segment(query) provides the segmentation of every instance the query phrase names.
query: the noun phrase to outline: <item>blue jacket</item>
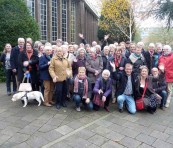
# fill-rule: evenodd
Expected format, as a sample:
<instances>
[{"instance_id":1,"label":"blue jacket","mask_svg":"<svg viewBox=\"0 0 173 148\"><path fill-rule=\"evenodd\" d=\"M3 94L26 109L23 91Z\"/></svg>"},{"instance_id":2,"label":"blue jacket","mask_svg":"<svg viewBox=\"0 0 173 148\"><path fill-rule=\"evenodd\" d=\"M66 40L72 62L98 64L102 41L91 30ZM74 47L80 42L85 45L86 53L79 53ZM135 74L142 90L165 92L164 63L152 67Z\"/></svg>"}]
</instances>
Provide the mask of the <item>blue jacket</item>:
<instances>
[{"instance_id":1,"label":"blue jacket","mask_svg":"<svg viewBox=\"0 0 173 148\"><path fill-rule=\"evenodd\" d=\"M51 60L45 55L43 55L43 56L39 58L39 64L40 78L42 80L52 80L51 76L50 76L48 68L49 68L48 62Z\"/></svg>"}]
</instances>

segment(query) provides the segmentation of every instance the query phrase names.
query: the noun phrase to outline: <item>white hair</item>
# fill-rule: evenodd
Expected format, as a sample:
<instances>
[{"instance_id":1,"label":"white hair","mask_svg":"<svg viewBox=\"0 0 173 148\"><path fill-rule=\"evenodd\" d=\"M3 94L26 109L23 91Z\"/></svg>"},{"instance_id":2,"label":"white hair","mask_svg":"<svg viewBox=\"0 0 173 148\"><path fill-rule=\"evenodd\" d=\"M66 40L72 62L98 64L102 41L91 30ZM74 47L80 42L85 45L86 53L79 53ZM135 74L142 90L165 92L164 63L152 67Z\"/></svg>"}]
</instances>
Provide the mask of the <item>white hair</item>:
<instances>
[{"instance_id":1,"label":"white hair","mask_svg":"<svg viewBox=\"0 0 173 148\"><path fill-rule=\"evenodd\" d=\"M110 49L109 46L105 46L103 50L108 49L109 50Z\"/></svg>"},{"instance_id":2,"label":"white hair","mask_svg":"<svg viewBox=\"0 0 173 148\"><path fill-rule=\"evenodd\" d=\"M23 38L18 38L18 42L22 41L25 42L25 39Z\"/></svg>"},{"instance_id":3,"label":"white hair","mask_svg":"<svg viewBox=\"0 0 173 148\"><path fill-rule=\"evenodd\" d=\"M95 48L101 50L101 46L100 45L96 45Z\"/></svg>"},{"instance_id":4,"label":"white hair","mask_svg":"<svg viewBox=\"0 0 173 148\"><path fill-rule=\"evenodd\" d=\"M92 52L96 54L96 48L95 47L91 47L90 50Z\"/></svg>"},{"instance_id":5,"label":"white hair","mask_svg":"<svg viewBox=\"0 0 173 148\"><path fill-rule=\"evenodd\" d=\"M137 44L138 48L139 46L143 48L144 47L144 43L142 42L138 42Z\"/></svg>"},{"instance_id":6,"label":"white hair","mask_svg":"<svg viewBox=\"0 0 173 148\"><path fill-rule=\"evenodd\" d=\"M149 46L150 47L155 47L155 44L154 43L150 43Z\"/></svg>"},{"instance_id":7,"label":"white hair","mask_svg":"<svg viewBox=\"0 0 173 148\"><path fill-rule=\"evenodd\" d=\"M169 45L165 45L164 44L163 49L168 49L168 52L171 52L172 50L172 49Z\"/></svg>"},{"instance_id":8,"label":"white hair","mask_svg":"<svg viewBox=\"0 0 173 148\"><path fill-rule=\"evenodd\" d=\"M85 51L83 52L86 53L86 50L83 48L79 48L77 51L78 55L79 55L81 51Z\"/></svg>"},{"instance_id":9,"label":"white hair","mask_svg":"<svg viewBox=\"0 0 173 148\"><path fill-rule=\"evenodd\" d=\"M44 51L48 50L52 50L52 46L47 45L45 46L44 47Z\"/></svg>"},{"instance_id":10,"label":"white hair","mask_svg":"<svg viewBox=\"0 0 173 148\"><path fill-rule=\"evenodd\" d=\"M65 48L68 49L68 45L62 45L61 48Z\"/></svg>"},{"instance_id":11,"label":"white hair","mask_svg":"<svg viewBox=\"0 0 173 148\"><path fill-rule=\"evenodd\" d=\"M50 42L46 42L45 45L46 46L52 46Z\"/></svg>"},{"instance_id":12,"label":"white hair","mask_svg":"<svg viewBox=\"0 0 173 148\"><path fill-rule=\"evenodd\" d=\"M102 78L104 74L108 74L110 77L110 71L106 69L104 71L103 69L102 76Z\"/></svg>"}]
</instances>

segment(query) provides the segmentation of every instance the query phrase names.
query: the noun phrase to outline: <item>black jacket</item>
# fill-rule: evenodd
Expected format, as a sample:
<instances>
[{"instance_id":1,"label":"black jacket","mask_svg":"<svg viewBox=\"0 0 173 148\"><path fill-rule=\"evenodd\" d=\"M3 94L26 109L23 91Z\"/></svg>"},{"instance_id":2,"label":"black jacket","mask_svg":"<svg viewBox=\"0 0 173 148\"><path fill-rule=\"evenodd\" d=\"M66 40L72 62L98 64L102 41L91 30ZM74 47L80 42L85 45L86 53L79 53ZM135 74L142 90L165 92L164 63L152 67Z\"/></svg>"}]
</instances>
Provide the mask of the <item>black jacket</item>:
<instances>
[{"instance_id":1,"label":"black jacket","mask_svg":"<svg viewBox=\"0 0 173 148\"><path fill-rule=\"evenodd\" d=\"M128 77L124 71L118 73L119 75L119 77L115 77L118 75L114 72L113 71L113 76L116 81L119 81L119 86L116 91L116 97L118 97L118 96L123 94L126 88L127 80L128 82ZM133 96L135 93L135 77L133 73L131 75L132 86Z\"/></svg>"},{"instance_id":2,"label":"black jacket","mask_svg":"<svg viewBox=\"0 0 173 148\"><path fill-rule=\"evenodd\" d=\"M38 83L39 80L38 75L38 67L39 61L38 52L34 50L33 53L33 54L30 59L30 62L28 67L24 67L23 64L24 61L29 61L28 57L27 56L26 51L24 51L19 54L18 61L18 78L19 82L22 82L24 74L28 69L29 71L29 66L31 66L30 74L31 76L31 82L34 83Z\"/></svg>"},{"instance_id":3,"label":"black jacket","mask_svg":"<svg viewBox=\"0 0 173 148\"><path fill-rule=\"evenodd\" d=\"M18 69L18 58L20 51L18 46L16 46L12 49L10 59L11 68L14 69Z\"/></svg>"}]
</instances>

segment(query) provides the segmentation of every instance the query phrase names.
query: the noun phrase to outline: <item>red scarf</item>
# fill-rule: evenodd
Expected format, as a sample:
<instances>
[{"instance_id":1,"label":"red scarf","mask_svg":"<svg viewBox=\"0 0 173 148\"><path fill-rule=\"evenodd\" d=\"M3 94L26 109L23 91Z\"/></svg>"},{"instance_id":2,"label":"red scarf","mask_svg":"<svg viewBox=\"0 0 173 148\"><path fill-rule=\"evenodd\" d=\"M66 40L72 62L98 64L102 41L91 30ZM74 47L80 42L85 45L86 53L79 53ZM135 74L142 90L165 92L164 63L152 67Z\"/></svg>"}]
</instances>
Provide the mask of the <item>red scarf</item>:
<instances>
[{"instance_id":1,"label":"red scarf","mask_svg":"<svg viewBox=\"0 0 173 148\"><path fill-rule=\"evenodd\" d=\"M83 97L84 98L88 98L88 81L86 76L84 77L79 77L79 76L78 74L75 78L74 83L74 92L77 93L78 93L78 84L79 80L83 80L84 82L84 93L82 94L84 94Z\"/></svg>"},{"instance_id":2,"label":"red scarf","mask_svg":"<svg viewBox=\"0 0 173 148\"><path fill-rule=\"evenodd\" d=\"M119 65L122 59L122 56L121 56L117 58L116 54L114 57L115 61L114 62L116 67L119 67Z\"/></svg>"},{"instance_id":3,"label":"red scarf","mask_svg":"<svg viewBox=\"0 0 173 148\"><path fill-rule=\"evenodd\" d=\"M27 56L30 62L31 57L33 54L33 49L28 51L26 49L26 52ZM31 69L33 68L29 65L28 69L29 67L29 71L33 70Z\"/></svg>"}]
</instances>

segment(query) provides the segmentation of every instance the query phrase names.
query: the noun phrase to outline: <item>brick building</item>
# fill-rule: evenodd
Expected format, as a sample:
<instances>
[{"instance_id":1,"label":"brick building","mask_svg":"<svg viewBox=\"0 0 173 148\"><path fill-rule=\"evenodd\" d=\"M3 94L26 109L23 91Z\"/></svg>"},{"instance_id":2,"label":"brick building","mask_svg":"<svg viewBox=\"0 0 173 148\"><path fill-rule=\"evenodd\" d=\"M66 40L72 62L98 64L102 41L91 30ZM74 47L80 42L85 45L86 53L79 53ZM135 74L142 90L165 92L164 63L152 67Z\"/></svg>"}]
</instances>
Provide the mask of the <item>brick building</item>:
<instances>
[{"instance_id":1,"label":"brick building","mask_svg":"<svg viewBox=\"0 0 173 148\"><path fill-rule=\"evenodd\" d=\"M80 43L80 40L78 36L78 33L83 33L86 39L90 44L92 40L97 40L98 19L98 15L97 14L91 7L89 3L85 0L25 0L27 5L30 10L31 14L35 19L38 23L40 27L41 41L44 42L48 41L53 43L55 42L57 38L61 38L64 41L71 43L75 42L76 43Z\"/></svg>"}]
</instances>

